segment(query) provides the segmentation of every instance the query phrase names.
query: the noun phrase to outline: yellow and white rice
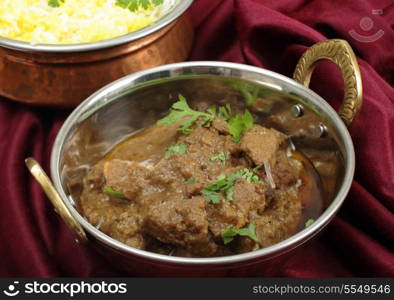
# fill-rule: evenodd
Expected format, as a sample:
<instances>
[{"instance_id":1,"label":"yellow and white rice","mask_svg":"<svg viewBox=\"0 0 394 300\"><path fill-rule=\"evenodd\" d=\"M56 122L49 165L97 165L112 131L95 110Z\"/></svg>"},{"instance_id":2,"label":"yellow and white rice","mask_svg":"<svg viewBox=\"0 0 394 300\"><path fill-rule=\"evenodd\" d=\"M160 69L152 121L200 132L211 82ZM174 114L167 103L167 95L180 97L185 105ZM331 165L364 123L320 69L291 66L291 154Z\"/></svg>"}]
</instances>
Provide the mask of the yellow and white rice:
<instances>
[{"instance_id":1,"label":"yellow and white rice","mask_svg":"<svg viewBox=\"0 0 394 300\"><path fill-rule=\"evenodd\" d=\"M65 0L63 4L59 7L54 8L48 5L48 0L0 0L0 36L12 39L29 42L33 44L71 44L93 42L112 38L126 34L135 31L152 24L161 17L169 12L179 0L164 0L162 5L145 9L141 8L134 12L116 5L116 0Z\"/></svg>"}]
</instances>

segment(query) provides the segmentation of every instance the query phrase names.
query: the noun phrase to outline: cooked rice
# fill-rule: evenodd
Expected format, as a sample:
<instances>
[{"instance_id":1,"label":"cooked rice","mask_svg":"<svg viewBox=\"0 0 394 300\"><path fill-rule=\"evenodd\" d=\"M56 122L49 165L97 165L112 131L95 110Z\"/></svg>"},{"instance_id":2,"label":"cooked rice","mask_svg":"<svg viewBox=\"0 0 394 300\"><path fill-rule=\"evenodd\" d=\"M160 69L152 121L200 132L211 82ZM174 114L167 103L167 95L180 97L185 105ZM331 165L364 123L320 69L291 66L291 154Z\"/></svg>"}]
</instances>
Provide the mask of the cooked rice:
<instances>
[{"instance_id":1,"label":"cooked rice","mask_svg":"<svg viewBox=\"0 0 394 300\"><path fill-rule=\"evenodd\" d=\"M116 0L65 0L63 4L59 7L54 8L48 5L48 0L0 0L0 36L6 37L12 39L29 42L33 44L71 44L93 42L112 38L129 33L150 25L169 12L179 0L164 0L163 4L156 7L151 7L145 10L141 8L134 12L115 5Z\"/></svg>"}]
</instances>

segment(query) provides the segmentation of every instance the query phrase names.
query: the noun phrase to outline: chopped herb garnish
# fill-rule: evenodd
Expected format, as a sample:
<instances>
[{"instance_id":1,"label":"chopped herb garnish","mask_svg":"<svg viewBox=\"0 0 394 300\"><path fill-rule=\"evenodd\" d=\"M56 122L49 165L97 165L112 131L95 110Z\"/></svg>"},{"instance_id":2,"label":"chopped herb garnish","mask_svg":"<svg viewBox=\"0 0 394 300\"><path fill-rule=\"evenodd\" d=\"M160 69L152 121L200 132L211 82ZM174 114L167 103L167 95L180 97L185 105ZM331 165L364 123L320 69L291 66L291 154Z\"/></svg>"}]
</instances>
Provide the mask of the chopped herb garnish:
<instances>
[{"instance_id":1,"label":"chopped herb garnish","mask_svg":"<svg viewBox=\"0 0 394 300\"><path fill-rule=\"evenodd\" d=\"M234 142L239 142L242 136L242 134L245 129L249 129L252 128L254 120L253 121L253 117L251 114L248 110L246 110L243 115L239 114L238 114L234 117L233 117L228 120L229 128L229 132L232 136Z\"/></svg>"},{"instance_id":2,"label":"chopped herb garnish","mask_svg":"<svg viewBox=\"0 0 394 300\"><path fill-rule=\"evenodd\" d=\"M168 147L167 151L165 153L165 158L169 158L171 156L175 153L182 154L186 153L187 149L187 145L185 144L176 144Z\"/></svg>"},{"instance_id":3,"label":"chopped herb garnish","mask_svg":"<svg viewBox=\"0 0 394 300\"><path fill-rule=\"evenodd\" d=\"M196 178L192 177L186 180L187 185L188 184L191 184L198 183L198 180Z\"/></svg>"},{"instance_id":4,"label":"chopped herb garnish","mask_svg":"<svg viewBox=\"0 0 394 300\"><path fill-rule=\"evenodd\" d=\"M187 103L185 98L181 95L179 95L179 100L172 105L169 115L165 117L157 122L158 125L164 125L168 126L173 124L179 121L182 121L179 129L182 133L186 134L190 134L192 130L191 128L194 123L200 118L204 120L203 126L207 126L215 118L216 112L216 108L210 108L206 113L198 111L191 109Z\"/></svg>"},{"instance_id":5,"label":"chopped herb garnish","mask_svg":"<svg viewBox=\"0 0 394 300\"><path fill-rule=\"evenodd\" d=\"M243 115L239 114L232 116L232 112L231 107L228 103L224 107L220 107L219 110L219 117L226 121L229 125L229 131L233 138L234 143L235 142L239 142L242 136L242 134L245 129L249 129L252 128L253 124L253 117L248 110L245 111Z\"/></svg>"},{"instance_id":6,"label":"chopped herb garnish","mask_svg":"<svg viewBox=\"0 0 394 300\"><path fill-rule=\"evenodd\" d=\"M215 191L211 190L207 188L206 188L202 190L202 194L204 195L205 200L207 203L212 202L214 204L218 204L220 203L220 199L221 197L219 193Z\"/></svg>"},{"instance_id":7,"label":"chopped herb garnish","mask_svg":"<svg viewBox=\"0 0 394 300\"><path fill-rule=\"evenodd\" d=\"M179 129L183 134L190 134L192 130L191 127L200 117L203 121L202 126L208 126L216 116L216 108L214 107L209 108L206 112L202 112L191 109L187 103L186 99L181 95L179 95L179 100L172 105L170 112L167 116L157 122L158 125L171 125L179 121L182 121ZM243 114L238 114L232 117L231 110L231 106L227 104L226 106L219 108L219 116L227 122L229 126L229 132L232 136L234 142L239 142L245 129L250 129L253 125L253 117L247 109Z\"/></svg>"},{"instance_id":8,"label":"chopped herb garnish","mask_svg":"<svg viewBox=\"0 0 394 300\"><path fill-rule=\"evenodd\" d=\"M225 165L227 157L227 153L225 151L221 151L219 154L210 158L210 161L220 161L222 165Z\"/></svg>"},{"instance_id":9,"label":"chopped herb garnish","mask_svg":"<svg viewBox=\"0 0 394 300\"><path fill-rule=\"evenodd\" d=\"M231 201L235 200L233 198L233 185L231 186L224 191L225 193L225 197L227 201Z\"/></svg>"},{"instance_id":10,"label":"chopped herb garnish","mask_svg":"<svg viewBox=\"0 0 394 300\"><path fill-rule=\"evenodd\" d=\"M312 225L315 221L314 219L308 219L305 223L305 228L306 228Z\"/></svg>"},{"instance_id":11,"label":"chopped herb garnish","mask_svg":"<svg viewBox=\"0 0 394 300\"><path fill-rule=\"evenodd\" d=\"M107 186L105 187L104 188L104 192L111 195L115 196L119 198L125 198L125 196L120 192L113 189L112 187Z\"/></svg>"},{"instance_id":12,"label":"chopped herb garnish","mask_svg":"<svg viewBox=\"0 0 394 300\"><path fill-rule=\"evenodd\" d=\"M263 165L258 165L251 170L255 173L262 167L262 166Z\"/></svg>"},{"instance_id":13,"label":"chopped herb garnish","mask_svg":"<svg viewBox=\"0 0 394 300\"><path fill-rule=\"evenodd\" d=\"M216 182L206 187L202 191L202 193L205 197L206 202L216 204L220 203L221 196L221 192L224 192L226 201L233 201L233 188L236 180L241 178L245 180L250 183L262 184L263 183L258 176L253 173L255 171L244 168L227 176L223 175L219 176Z\"/></svg>"},{"instance_id":14,"label":"chopped herb garnish","mask_svg":"<svg viewBox=\"0 0 394 300\"><path fill-rule=\"evenodd\" d=\"M261 184L263 183L259 178L258 176L253 173L256 171L252 170L254 169L250 170L246 168L244 168L234 173L230 174L228 178L233 182L235 182L235 180L243 178L244 179L248 182L251 183Z\"/></svg>"},{"instance_id":15,"label":"chopped herb garnish","mask_svg":"<svg viewBox=\"0 0 394 300\"><path fill-rule=\"evenodd\" d=\"M221 233L222 238L225 245L229 243L234 240L234 237L238 235L242 236L246 236L253 240L257 242L259 242L256 235L256 225L254 224L249 224L249 226L244 228L238 229L233 229L232 227L228 227L226 230Z\"/></svg>"},{"instance_id":16,"label":"chopped herb garnish","mask_svg":"<svg viewBox=\"0 0 394 300\"><path fill-rule=\"evenodd\" d=\"M251 170L245 168L241 170L240 176L244 179L250 183L263 184L263 183L255 173L256 172L255 168Z\"/></svg>"},{"instance_id":17,"label":"chopped herb garnish","mask_svg":"<svg viewBox=\"0 0 394 300\"><path fill-rule=\"evenodd\" d=\"M246 105L249 106L253 105L256 101L259 95L260 90L259 86L241 82L235 82L234 84L233 82L233 87L241 93L244 98Z\"/></svg>"},{"instance_id":18,"label":"chopped herb garnish","mask_svg":"<svg viewBox=\"0 0 394 300\"><path fill-rule=\"evenodd\" d=\"M48 3L49 6L54 7L60 7L60 5L64 3L64 0L49 0Z\"/></svg>"},{"instance_id":19,"label":"chopped herb garnish","mask_svg":"<svg viewBox=\"0 0 394 300\"><path fill-rule=\"evenodd\" d=\"M231 187L229 182L224 174L223 174L218 177L218 178L216 182L206 187L202 190L202 193L205 197L206 202L213 202L211 203L216 204L220 203L220 197L221 199L220 191L225 191L229 188Z\"/></svg>"},{"instance_id":20,"label":"chopped herb garnish","mask_svg":"<svg viewBox=\"0 0 394 300\"><path fill-rule=\"evenodd\" d=\"M210 118L207 118L203 124L201 125L204 126L209 126L210 124L216 116L216 107L212 106L214 107L211 107L206 110L210 116Z\"/></svg>"},{"instance_id":21,"label":"chopped herb garnish","mask_svg":"<svg viewBox=\"0 0 394 300\"><path fill-rule=\"evenodd\" d=\"M149 8L149 6L157 6L163 3L163 0L117 0L116 3L116 5L121 7L125 9L128 9L133 12L134 11L138 10L141 6L144 10L145 9Z\"/></svg>"},{"instance_id":22,"label":"chopped herb garnish","mask_svg":"<svg viewBox=\"0 0 394 300\"><path fill-rule=\"evenodd\" d=\"M223 120L227 121L232 118L232 113L231 106L230 104L226 104L225 106L219 108L219 118L220 116Z\"/></svg>"}]
</instances>

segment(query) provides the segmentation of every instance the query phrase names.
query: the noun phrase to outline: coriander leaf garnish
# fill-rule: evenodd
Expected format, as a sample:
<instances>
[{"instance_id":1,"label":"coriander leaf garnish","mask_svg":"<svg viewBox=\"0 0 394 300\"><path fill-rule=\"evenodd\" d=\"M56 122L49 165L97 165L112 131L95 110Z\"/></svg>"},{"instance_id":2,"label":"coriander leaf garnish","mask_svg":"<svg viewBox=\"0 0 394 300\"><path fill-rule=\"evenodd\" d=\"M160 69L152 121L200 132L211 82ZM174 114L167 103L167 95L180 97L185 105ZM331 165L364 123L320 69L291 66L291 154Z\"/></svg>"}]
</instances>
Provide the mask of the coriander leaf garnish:
<instances>
[{"instance_id":1,"label":"coriander leaf garnish","mask_svg":"<svg viewBox=\"0 0 394 300\"><path fill-rule=\"evenodd\" d=\"M173 124L179 121L182 121L179 129L182 133L186 134L190 134L192 130L191 127L200 117L204 121L203 126L207 126L215 117L216 109L210 108L207 113L202 112L191 109L187 103L185 98L181 95L179 95L179 100L172 105L170 112L167 116L157 122L158 125L164 125L168 126Z\"/></svg>"},{"instance_id":2,"label":"coriander leaf garnish","mask_svg":"<svg viewBox=\"0 0 394 300\"><path fill-rule=\"evenodd\" d=\"M219 204L220 202L220 194L217 192L209 189L205 189L201 191L204 196L205 200L207 203L212 202L214 204Z\"/></svg>"},{"instance_id":3,"label":"coriander leaf garnish","mask_svg":"<svg viewBox=\"0 0 394 300\"><path fill-rule=\"evenodd\" d=\"M234 142L239 142L241 138L242 134L245 129L249 129L252 128L253 124L253 117L250 112L246 110L243 115L239 114L232 116L232 112L230 104L226 104L224 107L220 107L219 110L219 117L226 121L229 125L229 132L232 136Z\"/></svg>"},{"instance_id":4,"label":"coriander leaf garnish","mask_svg":"<svg viewBox=\"0 0 394 300\"><path fill-rule=\"evenodd\" d=\"M125 198L125 196L120 192L115 190L111 187L110 186L106 186L105 188L104 186L104 192L111 195L115 196L119 198Z\"/></svg>"},{"instance_id":5,"label":"coriander leaf garnish","mask_svg":"<svg viewBox=\"0 0 394 300\"><path fill-rule=\"evenodd\" d=\"M205 127L210 125L210 121L211 123L216 116L216 107L212 106L214 107L211 107L206 110L207 112L211 117L206 119L204 123L201 125Z\"/></svg>"},{"instance_id":6,"label":"coriander leaf garnish","mask_svg":"<svg viewBox=\"0 0 394 300\"><path fill-rule=\"evenodd\" d=\"M263 183L258 176L253 173L255 171L244 168L227 176L223 175L219 176L216 182L206 187L202 191L202 193L205 197L207 203L211 202L214 204L220 204L221 192L224 192L226 201L233 201L233 188L235 183L237 179L244 179L250 183L262 184Z\"/></svg>"},{"instance_id":7,"label":"coriander leaf garnish","mask_svg":"<svg viewBox=\"0 0 394 300\"><path fill-rule=\"evenodd\" d=\"M226 104L225 106L219 108L219 117L226 121L228 121L231 117L232 119L232 113L231 106L230 104Z\"/></svg>"},{"instance_id":8,"label":"coriander leaf garnish","mask_svg":"<svg viewBox=\"0 0 394 300\"><path fill-rule=\"evenodd\" d=\"M156 6L157 6L163 3L164 0L152 0L152 4Z\"/></svg>"},{"instance_id":9,"label":"coriander leaf garnish","mask_svg":"<svg viewBox=\"0 0 394 300\"><path fill-rule=\"evenodd\" d=\"M125 9L129 9L130 11L134 11L138 9L138 0L117 0L115 4Z\"/></svg>"},{"instance_id":10,"label":"coriander leaf garnish","mask_svg":"<svg viewBox=\"0 0 394 300\"><path fill-rule=\"evenodd\" d=\"M224 191L225 193L225 197L227 201L231 201L235 200L233 198L233 185L231 186Z\"/></svg>"},{"instance_id":11,"label":"coriander leaf garnish","mask_svg":"<svg viewBox=\"0 0 394 300\"><path fill-rule=\"evenodd\" d=\"M252 128L253 124L253 117L250 112L246 110L243 115L239 114L238 114L234 117L233 117L228 120L229 128L229 132L232 136L234 142L239 142L242 136L242 134L245 129L249 129Z\"/></svg>"},{"instance_id":12,"label":"coriander leaf garnish","mask_svg":"<svg viewBox=\"0 0 394 300\"><path fill-rule=\"evenodd\" d=\"M233 82L233 87L240 92L244 99L247 106L250 106L254 104L259 96L260 88L259 86L241 82L235 82L234 84Z\"/></svg>"},{"instance_id":13,"label":"coriander leaf garnish","mask_svg":"<svg viewBox=\"0 0 394 300\"><path fill-rule=\"evenodd\" d=\"M64 0L49 0L48 3L49 6L54 7L60 7L60 5L64 3Z\"/></svg>"},{"instance_id":14,"label":"coriander leaf garnish","mask_svg":"<svg viewBox=\"0 0 394 300\"><path fill-rule=\"evenodd\" d=\"M141 7L144 9L148 9L150 5L151 6L157 6L163 3L163 0L117 0L115 4L125 9L128 9L133 12L137 10Z\"/></svg>"},{"instance_id":15,"label":"coriander leaf garnish","mask_svg":"<svg viewBox=\"0 0 394 300\"><path fill-rule=\"evenodd\" d=\"M221 199L220 191L226 191L229 187L230 189L229 183L224 174L223 174L218 177L218 178L216 182L206 187L202 190L202 194L205 196L205 200L207 203L212 202L213 204L217 204L220 203L220 197Z\"/></svg>"},{"instance_id":16,"label":"coriander leaf garnish","mask_svg":"<svg viewBox=\"0 0 394 300\"><path fill-rule=\"evenodd\" d=\"M258 165L251 170L255 173L262 167L262 166L263 165Z\"/></svg>"},{"instance_id":17,"label":"coriander leaf garnish","mask_svg":"<svg viewBox=\"0 0 394 300\"><path fill-rule=\"evenodd\" d=\"M229 175L228 178L229 181L234 182L238 179L245 179L247 182L252 183L261 184L263 183L255 173L254 169L250 170L246 168L244 168L242 169Z\"/></svg>"},{"instance_id":18,"label":"coriander leaf garnish","mask_svg":"<svg viewBox=\"0 0 394 300\"><path fill-rule=\"evenodd\" d=\"M263 183L255 173L256 172L255 168L251 170L245 168L241 170L239 176L247 181L247 182L252 183L261 184Z\"/></svg>"},{"instance_id":19,"label":"coriander leaf garnish","mask_svg":"<svg viewBox=\"0 0 394 300\"><path fill-rule=\"evenodd\" d=\"M176 144L168 147L167 151L165 153L165 158L169 158L171 156L175 153L182 154L186 153L187 149L187 145L185 144Z\"/></svg>"},{"instance_id":20,"label":"coriander leaf garnish","mask_svg":"<svg viewBox=\"0 0 394 300\"><path fill-rule=\"evenodd\" d=\"M210 158L210 161L220 161L222 165L225 165L227 157L227 153L225 151L221 151L219 154Z\"/></svg>"},{"instance_id":21,"label":"coriander leaf garnish","mask_svg":"<svg viewBox=\"0 0 394 300\"><path fill-rule=\"evenodd\" d=\"M187 184L191 184L198 183L198 180L196 178L192 177L190 178L185 181Z\"/></svg>"},{"instance_id":22,"label":"coriander leaf garnish","mask_svg":"<svg viewBox=\"0 0 394 300\"><path fill-rule=\"evenodd\" d=\"M185 98L181 95L179 95L179 100L172 105L169 115L165 117L157 122L158 125L171 125L179 121L182 121L179 129L183 134L190 134L192 130L191 127L199 118L203 118L202 126L208 126L216 116L216 107L211 107L205 112L196 111L190 108ZM250 129L253 125L253 117L247 109L243 114L238 114L234 116L231 115L231 106L227 104L226 106L219 108L219 116L229 124L229 132L232 136L234 142L239 142L245 129Z\"/></svg>"},{"instance_id":23,"label":"coriander leaf garnish","mask_svg":"<svg viewBox=\"0 0 394 300\"><path fill-rule=\"evenodd\" d=\"M314 219L308 219L305 223L305 228L306 228L312 225L315 221Z\"/></svg>"},{"instance_id":24,"label":"coriander leaf garnish","mask_svg":"<svg viewBox=\"0 0 394 300\"><path fill-rule=\"evenodd\" d=\"M246 236L253 240L257 242L259 242L255 232L256 230L256 225L251 223L248 227L243 228L239 229L233 229L232 227L228 227L226 230L221 233L222 238L225 245L229 243L234 240L234 237L238 235L242 236Z\"/></svg>"},{"instance_id":25,"label":"coriander leaf garnish","mask_svg":"<svg viewBox=\"0 0 394 300\"><path fill-rule=\"evenodd\" d=\"M253 105L256 101L258 97L259 91L259 87L254 85L251 91L245 90L241 90L241 92L245 99L246 105L249 106Z\"/></svg>"}]
</instances>

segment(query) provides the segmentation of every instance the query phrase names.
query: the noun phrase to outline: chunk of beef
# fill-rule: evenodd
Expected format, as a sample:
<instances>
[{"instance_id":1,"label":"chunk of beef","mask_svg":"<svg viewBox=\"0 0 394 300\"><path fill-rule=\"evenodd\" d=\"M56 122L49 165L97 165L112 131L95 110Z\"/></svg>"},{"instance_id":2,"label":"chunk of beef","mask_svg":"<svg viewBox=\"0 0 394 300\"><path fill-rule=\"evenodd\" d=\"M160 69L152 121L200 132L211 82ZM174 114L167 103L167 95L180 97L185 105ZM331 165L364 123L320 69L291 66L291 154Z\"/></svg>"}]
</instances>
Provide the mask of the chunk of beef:
<instances>
[{"instance_id":1,"label":"chunk of beef","mask_svg":"<svg viewBox=\"0 0 394 300\"><path fill-rule=\"evenodd\" d=\"M243 179L241 179L236 181L234 185L233 192L233 202L237 207L245 216L249 216L249 213L255 211L260 211L264 210L265 206L265 185L250 183Z\"/></svg>"},{"instance_id":2,"label":"chunk of beef","mask_svg":"<svg viewBox=\"0 0 394 300\"><path fill-rule=\"evenodd\" d=\"M187 198L192 198L190 197L194 196L200 192L204 187L204 185L202 183L198 182L194 183L191 183L186 185L185 190L186 188L186 192Z\"/></svg>"},{"instance_id":3,"label":"chunk of beef","mask_svg":"<svg viewBox=\"0 0 394 300\"><path fill-rule=\"evenodd\" d=\"M145 167L138 162L113 159L114 160L107 161L104 165L104 174L106 185L123 194L127 199L132 200L134 199L147 183L147 179L149 176L150 171Z\"/></svg>"},{"instance_id":4,"label":"chunk of beef","mask_svg":"<svg viewBox=\"0 0 394 300\"><path fill-rule=\"evenodd\" d=\"M229 126L227 122L220 118L215 118L212 123L212 127L218 131L219 133L224 134L228 134L229 132Z\"/></svg>"},{"instance_id":5,"label":"chunk of beef","mask_svg":"<svg viewBox=\"0 0 394 300\"><path fill-rule=\"evenodd\" d=\"M215 132L205 128L195 128L190 135L184 136L178 140L178 144L187 144L187 149L186 153L182 154L175 153L168 158L164 158L155 166L155 170L153 176L165 184L178 183L184 184L186 179L188 179L192 177L197 179L200 183L204 183L211 178L216 178L222 171L222 167L219 163L214 163L209 159L224 150L224 137L219 135Z\"/></svg>"},{"instance_id":6,"label":"chunk of beef","mask_svg":"<svg viewBox=\"0 0 394 300\"><path fill-rule=\"evenodd\" d=\"M170 159L164 158L162 159L155 165L154 170L151 174L151 178L150 179L152 184L165 187L171 184L176 183L183 180L183 176L179 172L178 165L172 156ZM192 174L193 170L191 166L186 170L184 170L185 174L187 172ZM178 154L174 154L173 156L178 156Z\"/></svg>"},{"instance_id":7,"label":"chunk of beef","mask_svg":"<svg viewBox=\"0 0 394 300\"><path fill-rule=\"evenodd\" d=\"M100 188L104 184L103 169L103 164L101 163L99 163L95 165L90 169L85 178L86 182L90 187L95 188Z\"/></svg>"},{"instance_id":8,"label":"chunk of beef","mask_svg":"<svg viewBox=\"0 0 394 300\"><path fill-rule=\"evenodd\" d=\"M199 127L195 129L194 129L192 133L189 135L180 138L180 140L183 140L186 144L193 145L201 147L208 148L214 153L219 151L223 149L223 137L219 136L216 132L203 127Z\"/></svg>"},{"instance_id":9,"label":"chunk of beef","mask_svg":"<svg viewBox=\"0 0 394 300\"><path fill-rule=\"evenodd\" d=\"M163 201L156 201L148 206L144 224L145 231L150 235L162 242L184 247L192 251L196 254L205 255L207 251L213 251L210 238L208 232L208 224L206 216L205 203L204 199L200 196L189 199L183 199L181 195L175 196ZM206 249L202 246L205 245ZM199 245L199 247L194 246Z\"/></svg>"},{"instance_id":10,"label":"chunk of beef","mask_svg":"<svg viewBox=\"0 0 394 300\"><path fill-rule=\"evenodd\" d=\"M222 201L218 204L211 204L207 205L207 215L209 226L209 230L213 234L215 238L220 239L221 233L229 227L237 228L241 228L248 222L248 218L236 205L231 202L227 201Z\"/></svg>"},{"instance_id":11,"label":"chunk of beef","mask_svg":"<svg viewBox=\"0 0 394 300\"><path fill-rule=\"evenodd\" d=\"M207 207L208 215L209 229L216 238L220 238L222 232L229 227L238 228L244 227L249 221L249 215L255 215L257 210L264 210L265 204L265 198L264 194L266 186L250 183L243 179L241 179L236 181L233 188L233 201L222 201L218 204L209 204Z\"/></svg>"},{"instance_id":12,"label":"chunk of beef","mask_svg":"<svg viewBox=\"0 0 394 300\"><path fill-rule=\"evenodd\" d=\"M225 138L224 147L227 152L231 154L236 154L242 151L242 150L240 147L240 143L235 143L230 135L228 135L223 138Z\"/></svg>"},{"instance_id":13,"label":"chunk of beef","mask_svg":"<svg viewBox=\"0 0 394 300\"><path fill-rule=\"evenodd\" d=\"M144 249L146 244L145 240L141 231L142 218L138 215L130 211L126 211L119 215L112 221L110 230L109 231L113 233L113 238L117 239L130 246L141 249Z\"/></svg>"},{"instance_id":14,"label":"chunk of beef","mask_svg":"<svg viewBox=\"0 0 394 300\"><path fill-rule=\"evenodd\" d=\"M256 234L262 247L267 247L279 242L291 236L296 230L301 218L302 206L300 199L297 196L297 188L291 188L287 190L274 190L274 197L271 201L270 206L261 216L258 216L250 221L256 225Z\"/></svg>"},{"instance_id":15,"label":"chunk of beef","mask_svg":"<svg viewBox=\"0 0 394 300\"><path fill-rule=\"evenodd\" d=\"M274 181L277 185L281 186L292 185L296 183L297 182L297 178L295 173L290 167L288 163L284 162L279 162L281 163L277 164L274 170L273 175Z\"/></svg>"},{"instance_id":16,"label":"chunk of beef","mask_svg":"<svg viewBox=\"0 0 394 300\"><path fill-rule=\"evenodd\" d=\"M290 186L296 184L296 183L300 176L300 171L303 167L302 163L298 160L294 159L290 157L286 157L285 151L281 151L277 156L276 164L272 171L273 175L274 182L280 187Z\"/></svg>"},{"instance_id":17,"label":"chunk of beef","mask_svg":"<svg viewBox=\"0 0 394 300\"><path fill-rule=\"evenodd\" d=\"M263 165L264 161L269 161L273 162L276 151L278 150L280 146L286 139L286 135L283 134L273 129L268 129L264 127L258 125L254 125L251 129L245 131L243 136L240 142L240 146L243 151L251 158L256 165Z\"/></svg>"}]
</instances>

